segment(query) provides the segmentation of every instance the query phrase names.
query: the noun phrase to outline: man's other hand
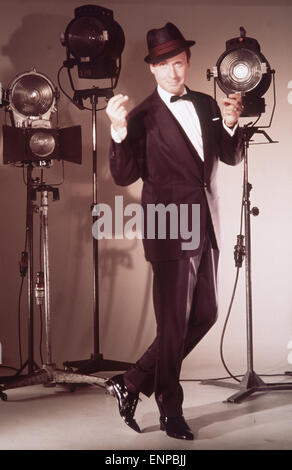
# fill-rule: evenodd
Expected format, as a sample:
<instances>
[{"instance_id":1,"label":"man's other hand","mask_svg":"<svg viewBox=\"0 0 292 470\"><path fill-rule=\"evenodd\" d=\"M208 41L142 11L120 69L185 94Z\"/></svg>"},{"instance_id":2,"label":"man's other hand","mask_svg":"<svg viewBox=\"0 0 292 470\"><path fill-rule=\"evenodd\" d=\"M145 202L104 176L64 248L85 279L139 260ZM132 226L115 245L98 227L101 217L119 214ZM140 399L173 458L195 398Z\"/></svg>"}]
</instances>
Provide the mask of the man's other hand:
<instances>
[{"instance_id":1,"label":"man's other hand","mask_svg":"<svg viewBox=\"0 0 292 470\"><path fill-rule=\"evenodd\" d=\"M106 108L106 112L112 124L115 131L118 131L126 127L127 127L127 118L128 112L125 107L125 105L129 99L127 95L118 94L110 99Z\"/></svg>"}]
</instances>

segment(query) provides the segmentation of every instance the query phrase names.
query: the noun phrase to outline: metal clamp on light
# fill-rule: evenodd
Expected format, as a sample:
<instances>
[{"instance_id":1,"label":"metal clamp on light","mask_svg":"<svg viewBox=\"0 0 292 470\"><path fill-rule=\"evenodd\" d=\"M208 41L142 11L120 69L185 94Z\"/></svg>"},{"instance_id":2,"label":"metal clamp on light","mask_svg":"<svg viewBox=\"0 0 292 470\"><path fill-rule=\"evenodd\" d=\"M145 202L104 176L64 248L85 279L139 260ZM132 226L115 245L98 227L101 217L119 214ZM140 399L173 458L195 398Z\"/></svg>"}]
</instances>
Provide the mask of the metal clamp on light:
<instances>
[{"instance_id":1,"label":"metal clamp on light","mask_svg":"<svg viewBox=\"0 0 292 470\"><path fill-rule=\"evenodd\" d=\"M207 74L208 81L213 76L216 83L225 94L236 93L240 93L243 97L243 103L244 109L242 115L243 117L260 115L265 112L265 101L262 97L270 87L273 72L268 62L261 52L259 43L253 38L246 37L246 32L244 28L240 26L240 37L231 39L226 42L226 50L219 58L215 66L212 70L208 69Z\"/></svg>"}]
</instances>

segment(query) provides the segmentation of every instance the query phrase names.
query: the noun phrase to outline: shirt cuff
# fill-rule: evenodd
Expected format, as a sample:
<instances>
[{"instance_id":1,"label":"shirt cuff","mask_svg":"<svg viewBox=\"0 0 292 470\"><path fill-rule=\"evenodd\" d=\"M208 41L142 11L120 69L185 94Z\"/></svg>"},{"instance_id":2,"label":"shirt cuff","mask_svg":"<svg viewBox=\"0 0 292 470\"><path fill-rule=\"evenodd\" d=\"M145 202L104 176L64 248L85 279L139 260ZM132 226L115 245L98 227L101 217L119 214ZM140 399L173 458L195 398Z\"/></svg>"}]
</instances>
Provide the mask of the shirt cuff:
<instances>
[{"instance_id":1,"label":"shirt cuff","mask_svg":"<svg viewBox=\"0 0 292 470\"><path fill-rule=\"evenodd\" d=\"M239 124L238 123L238 122L231 128L226 125L223 119L222 123L224 128L228 133L231 137L233 137L236 130Z\"/></svg>"},{"instance_id":2,"label":"shirt cuff","mask_svg":"<svg viewBox=\"0 0 292 470\"><path fill-rule=\"evenodd\" d=\"M120 143L126 138L127 134L127 127L122 128L118 130L118 131L113 128L113 125L111 125L111 136L115 143Z\"/></svg>"}]
</instances>

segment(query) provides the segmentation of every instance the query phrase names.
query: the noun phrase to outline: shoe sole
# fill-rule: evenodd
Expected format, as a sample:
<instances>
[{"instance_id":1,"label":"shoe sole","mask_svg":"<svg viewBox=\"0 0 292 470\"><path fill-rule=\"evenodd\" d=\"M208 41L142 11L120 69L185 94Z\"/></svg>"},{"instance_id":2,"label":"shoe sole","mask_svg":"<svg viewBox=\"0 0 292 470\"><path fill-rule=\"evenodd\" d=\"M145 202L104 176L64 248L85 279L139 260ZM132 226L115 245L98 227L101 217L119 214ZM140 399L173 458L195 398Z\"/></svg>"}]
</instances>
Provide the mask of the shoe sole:
<instances>
[{"instance_id":1,"label":"shoe sole","mask_svg":"<svg viewBox=\"0 0 292 470\"><path fill-rule=\"evenodd\" d=\"M194 440L194 436L193 435L188 437L186 436L178 436L180 435L170 433L166 431L165 426L161 421L160 423L160 429L161 431L165 431L168 436L174 438L184 440Z\"/></svg>"}]
</instances>

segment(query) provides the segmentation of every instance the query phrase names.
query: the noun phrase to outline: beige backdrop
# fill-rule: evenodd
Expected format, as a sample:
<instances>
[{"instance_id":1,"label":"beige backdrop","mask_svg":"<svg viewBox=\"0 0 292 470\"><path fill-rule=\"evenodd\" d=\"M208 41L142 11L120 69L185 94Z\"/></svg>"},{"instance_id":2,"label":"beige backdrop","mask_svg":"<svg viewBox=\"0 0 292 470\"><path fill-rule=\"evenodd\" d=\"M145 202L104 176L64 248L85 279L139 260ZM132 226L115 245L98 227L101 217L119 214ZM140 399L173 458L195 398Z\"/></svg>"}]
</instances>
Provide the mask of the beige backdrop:
<instances>
[{"instance_id":1,"label":"beige backdrop","mask_svg":"<svg viewBox=\"0 0 292 470\"><path fill-rule=\"evenodd\" d=\"M276 72L277 107L269 134L278 144L251 146L249 153L249 172L252 185L252 204L260 207L260 216L252 219L252 276L253 286L255 367L258 372L281 371L289 369L287 344L292 338L292 276L290 267L292 260L291 227L292 185L291 131L292 101L288 96L292 78L291 42L292 1L166 1L103 1L100 5L112 9L126 36L126 44L122 59L122 71L116 92L127 93L130 97L130 109L154 89L154 81L143 59L146 54L145 36L148 29L163 26L168 20L176 23L187 39L195 39L197 44L192 48L192 64L188 84L191 88L213 94L213 83L206 80L206 69L213 66L225 48L225 41L238 35L240 26L244 26L248 35L258 40L264 54ZM61 93L59 116L61 126L82 125L83 151L83 165L65 164L65 182L60 188L60 202L50 202L49 217L51 296L53 323L53 358L59 367L66 360L87 359L93 351L92 248L90 207L92 200L91 112L77 110ZM133 361L143 352L155 335L155 325L152 307L151 271L144 259L141 241L119 240L104 240L100 242L100 335L101 351L106 359ZM0 0L0 80L6 89L15 76L34 67L57 84L57 71L65 59L65 49L60 45L59 37L74 16L74 8L88 2L65 0L8 0ZM3 349L3 363L18 367L18 328L17 309L20 280L18 264L24 245L25 229L26 190L21 169L4 165L0 163L0 211L1 219L0 274L1 300L0 339ZM215 327L185 362L182 376L195 377L222 373L219 351L219 342L232 291L235 274L233 251L239 228L243 167L230 168L222 164L219 175L219 187L221 195L222 230L223 244L220 268L220 298L219 319ZM246 367L245 277L243 267L225 341L225 359L234 373L244 372ZM141 188L140 182L126 188L115 187L108 169L109 128L106 114L102 110L98 115L98 147L99 201L113 204L115 195L123 195L125 204L138 201ZM27 308L25 283L21 312L23 359L27 359ZM45 172L46 183L58 183L61 178L61 166L57 163ZM35 359L39 364L39 312L35 309ZM267 112L260 123L267 125L273 101L271 90L266 94ZM71 93L66 73L62 73L62 84ZM38 239L38 218L35 214L35 238ZM1 125L6 121L3 108L0 112ZM36 271L38 264L38 248L35 252ZM257 141L266 142L261 136Z\"/></svg>"}]
</instances>

